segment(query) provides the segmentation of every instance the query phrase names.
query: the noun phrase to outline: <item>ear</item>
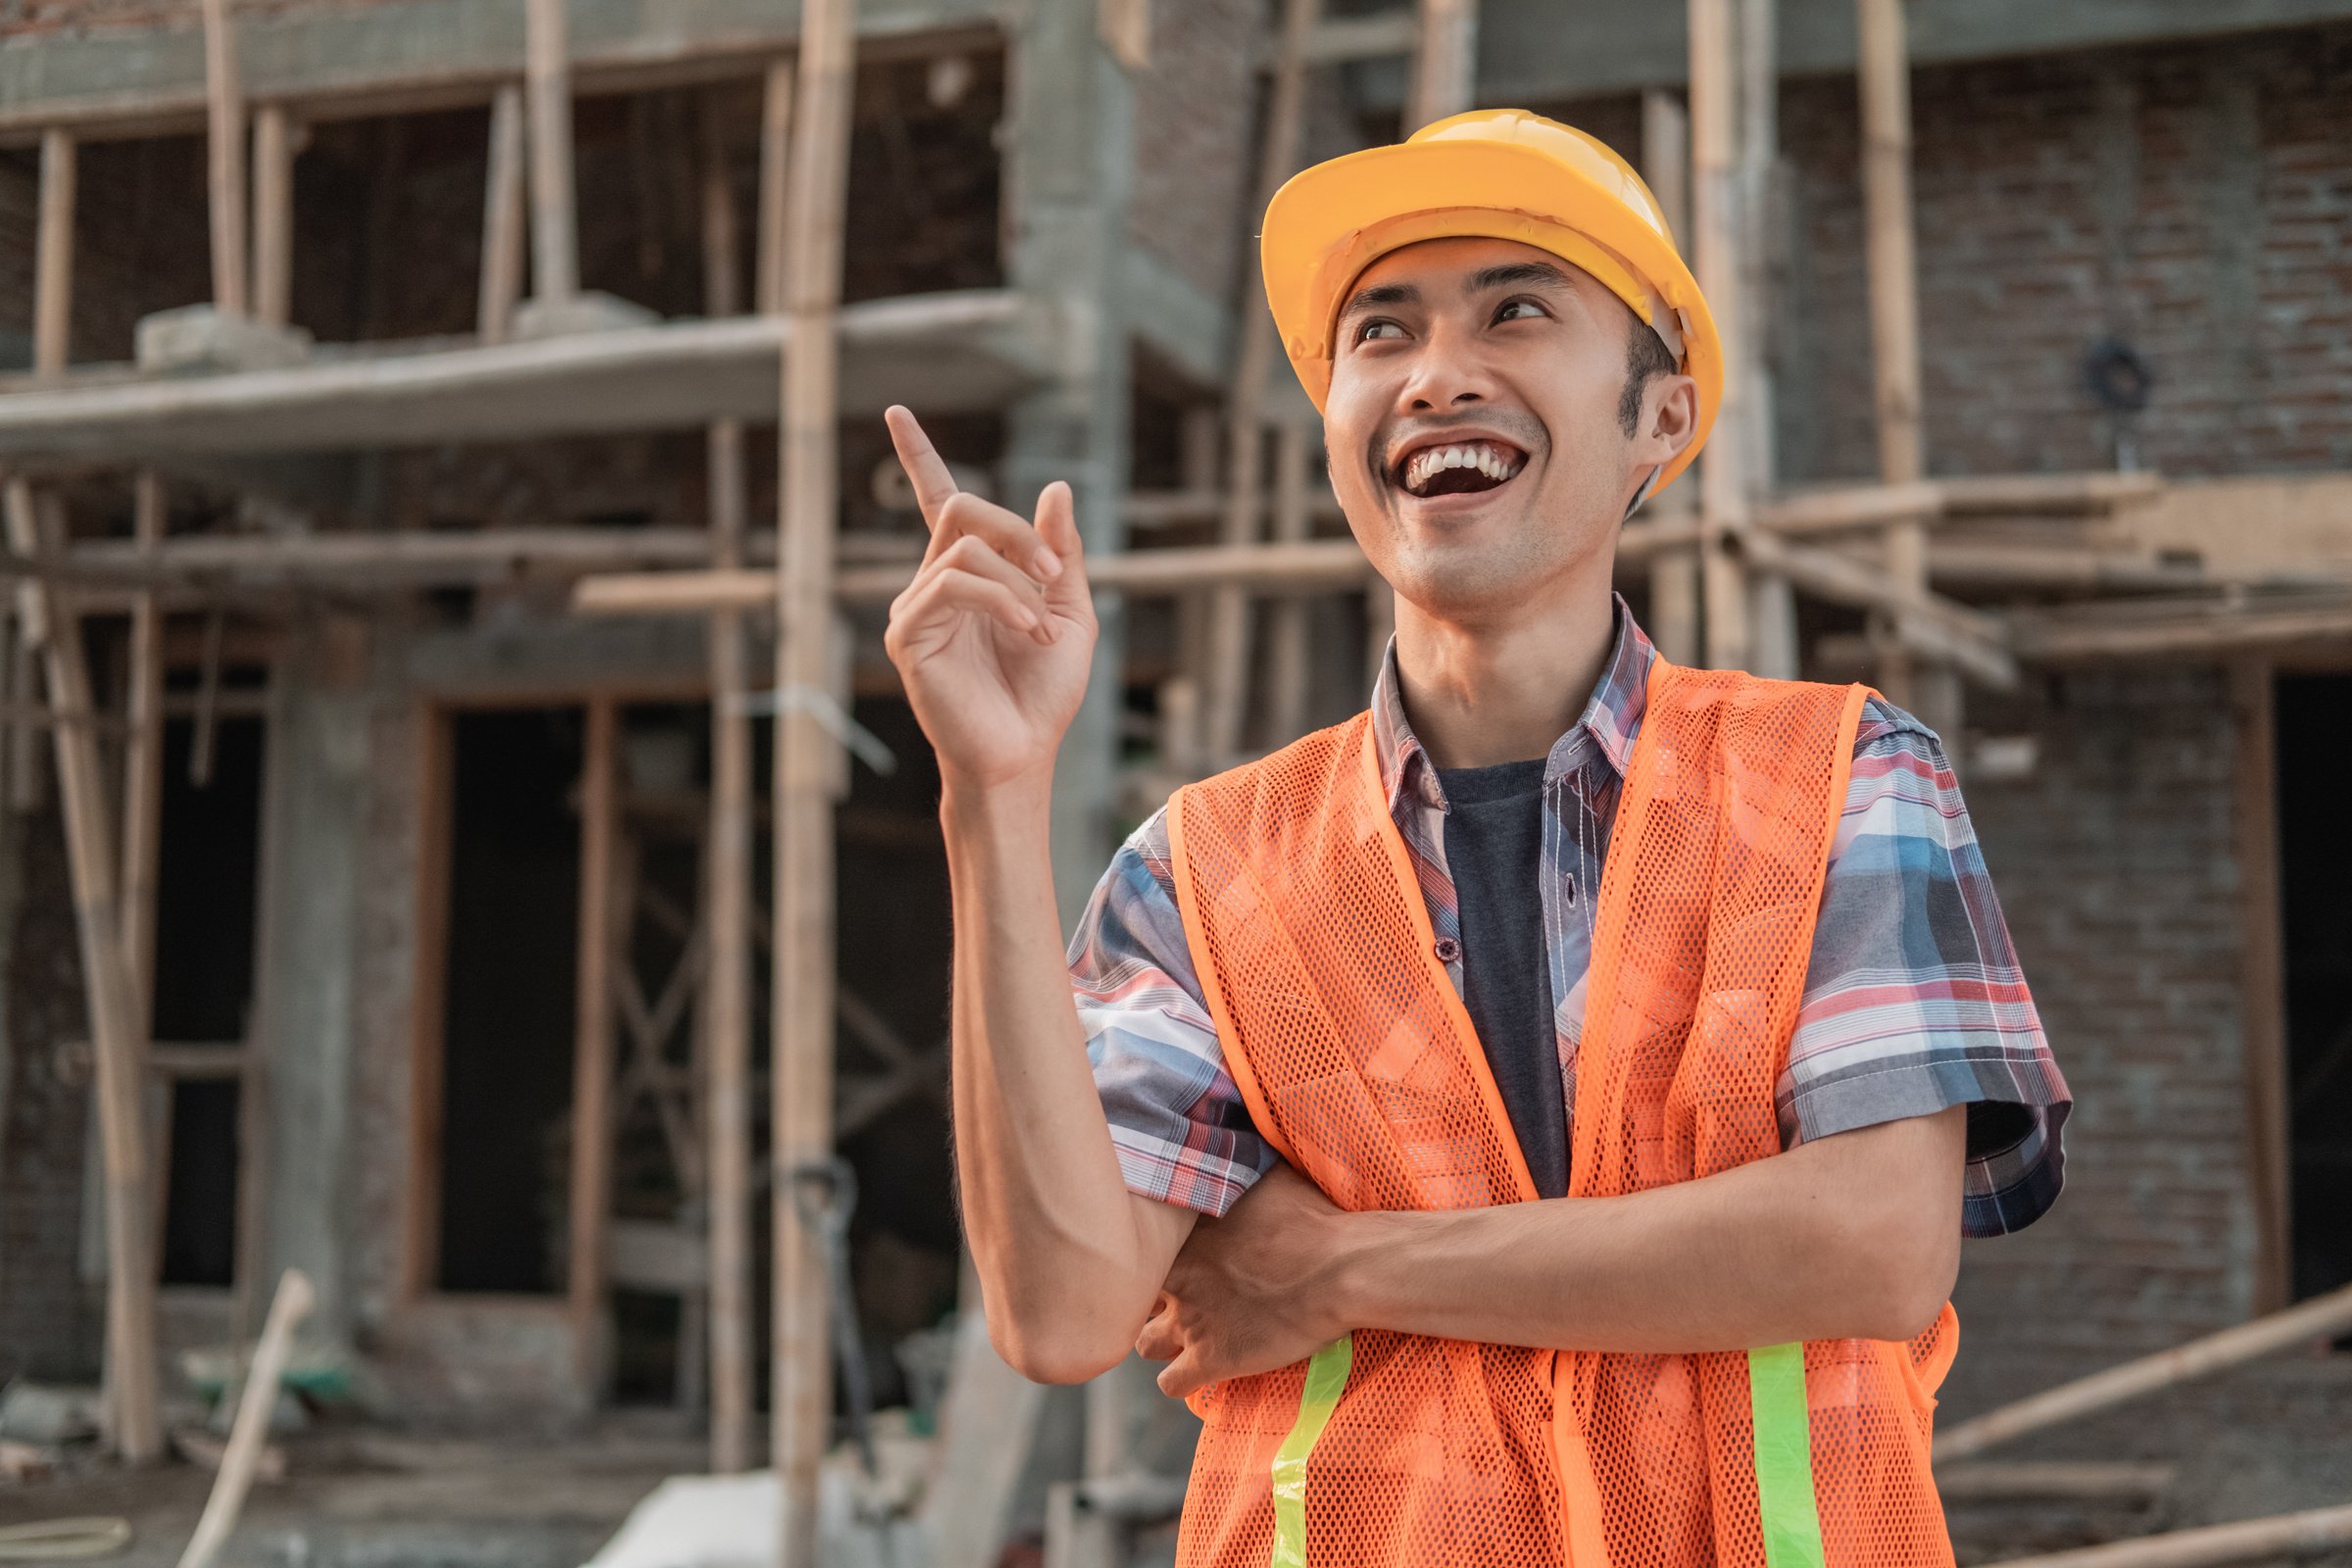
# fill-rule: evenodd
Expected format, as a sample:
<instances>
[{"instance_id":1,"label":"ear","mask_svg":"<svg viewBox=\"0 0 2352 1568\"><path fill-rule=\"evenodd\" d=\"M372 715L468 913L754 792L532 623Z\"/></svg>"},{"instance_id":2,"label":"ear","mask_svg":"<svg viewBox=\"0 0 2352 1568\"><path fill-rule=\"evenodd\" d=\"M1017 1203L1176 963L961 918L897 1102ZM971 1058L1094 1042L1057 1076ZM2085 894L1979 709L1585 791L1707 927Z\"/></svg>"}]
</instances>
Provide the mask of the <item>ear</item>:
<instances>
[{"instance_id":1,"label":"ear","mask_svg":"<svg viewBox=\"0 0 2352 1568\"><path fill-rule=\"evenodd\" d=\"M1636 464L1664 466L1685 450L1696 435L1698 411L1697 387L1693 378L1686 373L1656 376L1644 390L1642 415L1635 434L1633 459Z\"/></svg>"}]
</instances>

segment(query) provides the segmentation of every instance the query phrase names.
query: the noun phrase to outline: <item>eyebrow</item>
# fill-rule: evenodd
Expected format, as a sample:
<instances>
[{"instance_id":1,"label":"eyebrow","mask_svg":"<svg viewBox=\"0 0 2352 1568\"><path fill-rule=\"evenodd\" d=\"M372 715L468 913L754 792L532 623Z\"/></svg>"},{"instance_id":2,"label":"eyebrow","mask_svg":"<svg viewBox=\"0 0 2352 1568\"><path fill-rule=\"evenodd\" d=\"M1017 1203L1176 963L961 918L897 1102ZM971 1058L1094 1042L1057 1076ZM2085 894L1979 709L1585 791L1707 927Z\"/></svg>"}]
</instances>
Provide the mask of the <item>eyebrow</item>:
<instances>
[{"instance_id":1,"label":"eyebrow","mask_svg":"<svg viewBox=\"0 0 2352 1568\"><path fill-rule=\"evenodd\" d=\"M1420 303L1421 295L1417 286L1409 283L1396 282L1369 286L1352 295L1340 314L1341 320L1369 309L1389 306L1415 304Z\"/></svg>"},{"instance_id":2,"label":"eyebrow","mask_svg":"<svg viewBox=\"0 0 2352 1568\"><path fill-rule=\"evenodd\" d=\"M1480 270L1468 278L1466 293L1475 294L1514 284L1539 283L1561 287L1571 286L1566 271L1550 264L1530 261L1497 265ZM1390 306L1419 304L1422 297L1418 286L1404 281L1368 286L1351 296L1339 315L1342 320L1367 310Z\"/></svg>"}]
</instances>

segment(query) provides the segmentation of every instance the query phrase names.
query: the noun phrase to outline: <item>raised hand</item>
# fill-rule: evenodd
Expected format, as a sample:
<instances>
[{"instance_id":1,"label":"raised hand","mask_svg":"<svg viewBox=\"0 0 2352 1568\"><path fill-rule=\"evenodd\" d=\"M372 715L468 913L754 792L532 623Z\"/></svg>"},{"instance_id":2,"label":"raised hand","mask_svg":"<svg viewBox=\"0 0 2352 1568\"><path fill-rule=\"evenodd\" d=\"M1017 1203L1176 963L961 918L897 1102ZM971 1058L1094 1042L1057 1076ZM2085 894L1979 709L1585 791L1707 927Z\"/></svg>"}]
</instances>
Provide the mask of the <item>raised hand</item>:
<instances>
[{"instance_id":1,"label":"raised hand","mask_svg":"<svg viewBox=\"0 0 2352 1568\"><path fill-rule=\"evenodd\" d=\"M1043 491L1034 520L959 489L910 411L893 405L885 419L932 538L913 582L893 603L884 642L950 787L980 788L1050 776L1060 740L1083 699L1097 629L1070 488L1057 480Z\"/></svg>"}]
</instances>

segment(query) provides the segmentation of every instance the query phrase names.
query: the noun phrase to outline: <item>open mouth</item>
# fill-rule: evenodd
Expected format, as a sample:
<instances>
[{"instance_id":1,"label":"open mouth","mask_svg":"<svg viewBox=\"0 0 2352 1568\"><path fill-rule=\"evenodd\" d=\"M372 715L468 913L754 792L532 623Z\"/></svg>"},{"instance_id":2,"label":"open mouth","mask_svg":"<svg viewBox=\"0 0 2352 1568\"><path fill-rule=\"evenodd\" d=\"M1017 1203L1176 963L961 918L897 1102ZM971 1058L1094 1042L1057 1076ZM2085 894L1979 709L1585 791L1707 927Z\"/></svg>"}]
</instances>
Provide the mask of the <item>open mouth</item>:
<instances>
[{"instance_id":1,"label":"open mouth","mask_svg":"<svg viewBox=\"0 0 2352 1568\"><path fill-rule=\"evenodd\" d=\"M1393 483L1412 496L1425 497L1482 492L1499 487L1518 473L1527 462L1526 453L1506 443L1483 439L1419 447L1404 454L1392 474Z\"/></svg>"}]
</instances>

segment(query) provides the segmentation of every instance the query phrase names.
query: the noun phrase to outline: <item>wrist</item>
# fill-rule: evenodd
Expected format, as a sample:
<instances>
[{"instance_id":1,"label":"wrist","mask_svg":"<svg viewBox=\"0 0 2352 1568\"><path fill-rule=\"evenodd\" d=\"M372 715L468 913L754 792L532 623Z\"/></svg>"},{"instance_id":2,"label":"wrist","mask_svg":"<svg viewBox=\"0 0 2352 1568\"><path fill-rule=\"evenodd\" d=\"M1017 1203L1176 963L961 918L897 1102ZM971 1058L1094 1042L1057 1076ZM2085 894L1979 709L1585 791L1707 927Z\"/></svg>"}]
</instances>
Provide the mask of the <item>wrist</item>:
<instances>
[{"instance_id":1,"label":"wrist","mask_svg":"<svg viewBox=\"0 0 2352 1568\"><path fill-rule=\"evenodd\" d=\"M1379 1326L1376 1298L1382 1272L1384 1219L1390 1217L1380 1213L1340 1211L1328 1221L1316 1269L1320 1286L1309 1298L1325 1303L1334 1320L1334 1334Z\"/></svg>"},{"instance_id":2,"label":"wrist","mask_svg":"<svg viewBox=\"0 0 2352 1568\"><path fill-rule=\"evenodd\" d=\"M999 779L963 779L951 774L943 777L940 807L941 824L951 843L994 839L1008 833L1019 835L1045 832L1050 826L1053 774L1050 762L1043 768Z\"/></svg>"}]
</instances>

